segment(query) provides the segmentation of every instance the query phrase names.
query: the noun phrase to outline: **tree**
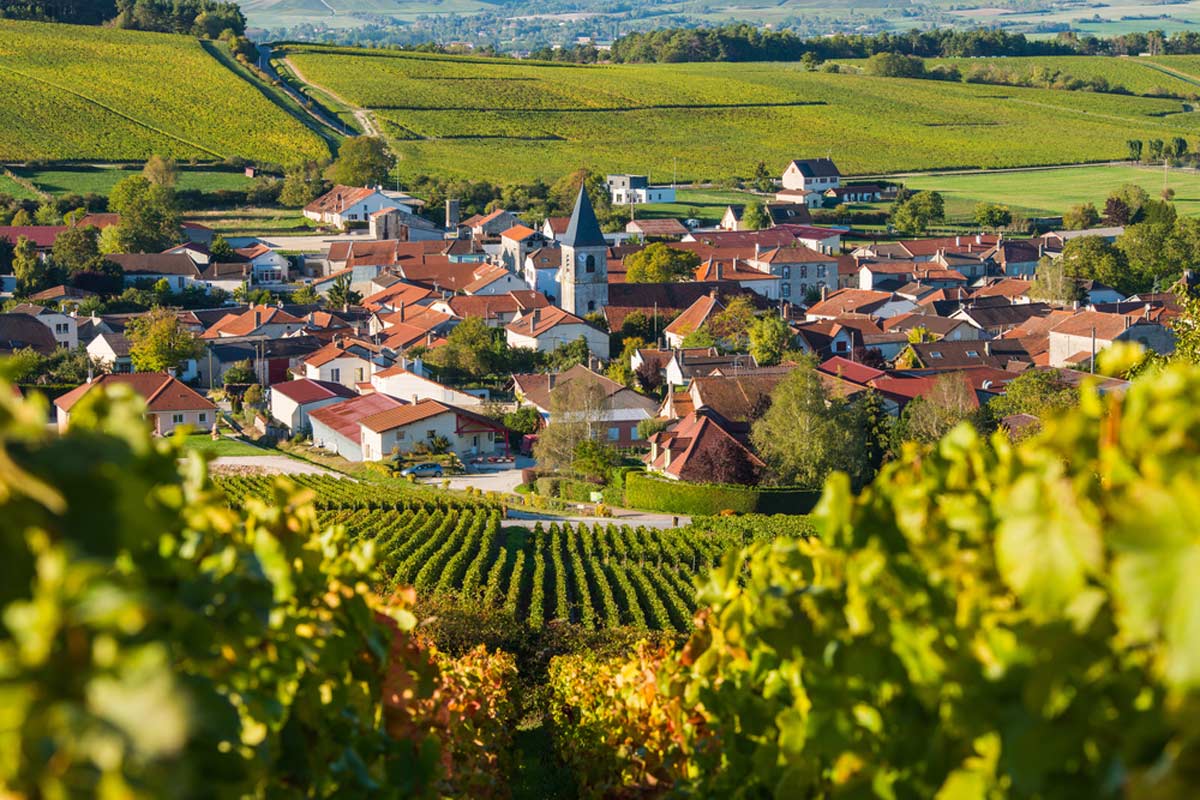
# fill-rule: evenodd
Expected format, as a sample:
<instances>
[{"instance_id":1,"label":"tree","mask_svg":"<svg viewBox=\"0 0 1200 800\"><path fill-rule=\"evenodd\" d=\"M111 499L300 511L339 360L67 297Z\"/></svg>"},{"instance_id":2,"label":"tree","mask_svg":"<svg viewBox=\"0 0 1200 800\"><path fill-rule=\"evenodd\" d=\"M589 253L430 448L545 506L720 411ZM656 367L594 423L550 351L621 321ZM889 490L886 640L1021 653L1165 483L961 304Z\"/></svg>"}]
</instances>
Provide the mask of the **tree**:
<instances>
[{"instance_id":1,"label":"tree","mask_svg":"<svg viewBox=\"0 0 1200 800\"><path fill-rule=\"evenodd\" d=\"M252 384L257 382L257 378L251 360L248 359L235 362L228 367L224 373L223 380L223 385L240 384Z\"/></svg>"},{"instance_id":2,"label":"tree","mask_svg":"<svg viewBox=\"0 0 1200 800\"><path fill-rule=\"evenodd\" d=\"M48 201L39 205L35 212L34 219L37 225L50 226L58 225L62 223L62 216L56 204Z\"/></svg>"},{"instance_id":3,"label":"tree","mask_svg":"<svg viewBox=\"0 0 1200 800\"><path fill-rule=\"evenodd\" d=\"M203 347L191 332L181 324L177 313L169 309L155 308L143 315L132 319L126 327L126 335L130 343L130 356L133 367L137 372L163 372L182 369L188 360L200 357Z\"/></svg>"},{"instance_id":4,"label":"tree","mask_svg":"<svg viewBox=\"0 0 1200 800\"><path fill-rule=\"evenodd\" d=\"M585 440L599 438L605 425L604 420L611 406L611 400L600 382L584 374L565 383L558 384L550 393L550 422L540 433L534 448L534 455L540 466L553 470L569 469L574 461L578 445Z\"/></svg>"},{"instance_id":5,"label":"tree","mask_svg":"<svg viewBox=\"0 0 1200 800\"><path fill-rule=\"evenodd\" d=\"M214 236L209 248L209 252L213 260L219 263L227 263L233 260L236 254L233 248L222 235L218 234Z\"/></svg>"},{"instance_id":6,"label":"tree","mask_svg":"<svg viewBox=\"0 0 1200 800\"><path fill-rule=\"evenodd\" d=\"M289 300L292 303L302 305L316 305L319 301L319 296L310 284L304 284L291 293Z\"/></svg>"},{"instance_id":7,"label":"tree","mask_svg":"<svg viewBox=\"0 0 1200 800\"><path fill-rule=\"evenodd\" d=\"M1164 153L1164 142L1160 139L1152 139L1147 142L1147 146L1148 160L1152 162L1162 160Z\"/></svg>"},{"instance_id":8,"label":"tree","mask_svg":"<svg viewBox=\"0 0 1200 800\"><path fill-rule=\"evenodd\" d=\"M586 338L581 335L573 341L561 343L548 353L546 357L547 366L554 371L564 371L574 366L587 363L591 354Z\"/></svg>"},{"instance_id":9,"label":"tree","mask_svg":"<svg viewBox=\"0 0 1200 800\"><path fill-rule=\"evenodd\" d=\"M502 418L503 425L511 432L518 435L529 435L537 433L542 425L542 416L534 406L521 406L514 411L505 413Z\"/></svg>"},{"instance_id":10,"label":"tree","mask_svg":"<svg viewBox=\"0 0 1200 800\"><path fill-rule=\"evenodd\" d=\"M978 203L974 210L974 220L981 228L995 230L1008 226L1012 221L1012 215L1010 210L1007 206L991 203Z\"/></svg>"},{"instance_id":11,"label":"tree","mask_svg":"<svg viewBox=\"0 0 1200 800\"><path fill-rule=\"evenodd\" d=\"M700 256L692 251L676 249L660 242L652 244L625 258L626 278L627 283L663 283L695 280L695 271L700 263Z\"/></svg>"},{"instance_id":12,"label":"tree","mask_svg":"<svg viewBox=\"0 0 1200 800\"><path fill-rule=\"evenodd\" d=\"M391 171L395 165L395 160L382 137L359 136L345 140L339 149L337 159L325 170L325 178L333 184L355 187L367 187L380 185L386 182Z\"/></svg>"},{"instance_id":13,"label":"tree","mask_svg":"<svg viewBox=\"0 0 1200 800\"><path fill-rule=\"evenodd\" d=\"M1158 282L1172 278L1180 273L1184 264L1174 258L1175 250L1172 246L1175 228L1173 224L1158 222L1145 222L1128 226L1115 242L1116 248L1122 255L1127 268L1113 288L1126 294L1149 290Z\"/></svg>"},{"instance_id":14,"label":"tree","mask_svg":"<svg viewBox=\"0 0 1200 800\"><path fill-rule=\"evenodd\" d=\"M39 257L36 246L32 241L21 235L15 245L13 260L13 272L16 278L16 293L23 296L35 293L49 287L51 272L43 260Z\"/></svg>"},{"instance_id":15,"label":"tree","mask_svg":"<svg viewBox=\"0 0 1200 800\"><path fill-rule=\"evenodd\" d=\"M1118 222L1110 221L1109 224L1117 224L1122 225L1136 222L1140 220L1142 208L1150 199L1145 189L1136 184L1125 183L1111 192L1108 199L1118 201L1118 208L1123 207L1125 211L1124 219ZM1106 203L1106 220L1108 216Z\"/></svg>"},{"instance_id":16,"label":"tree","mask_svg":"<svg viewBox=\"0 0 1200 800\"><path fill-rule=\"evenodd\" d=\"M361 293L353 289L349 275L343 275L334 280L327 294L328 301L333 308L344 308L359 304L362 299Z\"/></svg>"},{"instance_id":17,"label":"tree","mask_svg":"<svg viewBox=\"0 0 1200 800\"><path fill-rule=\"evenodd\" d=\"M1127 141L1130 160L1136 162L1141 161L1143 152L1143 144L1142 140L1132 139Z\"/></svg>"},{"instance_id":18,"label":"tree","mask_svg":"<svg viewBox=\"0 0 1200 800\"><path fill-rule=\"evenodd\" d=\"M923 77L925 73L925 65L923 59L899 53L885 52L874 54L868 58L863 68L863 72L868 75L884 77L919 78Z\"/></svg>"},{"instance_id":19,"label":"tree","mask_svg":"<svg viewBox=\"0 0 1200 800\"><path fill-rule=\"evenodd\" d=\"M709 319L705 326L715 339L730 349L741 350L746 346L750 329L755 321L757 312L753 302L747 294L739 294L727 300L724 308Z\"/></svg>"},{"instance_id":20,"label":"tree","mask_svg":"<svg viewBox=\"0 0 1200 800\"><path fill-rule=\"evenodd\" d=\"M948 373L938 377L929 393L910 401L905 407L894 432L896 443L894 450L899 453L904 442L911 441L926 443L935 442L961 422L971 421L982 427L978 401L970 385L962 373Z\"/></svg>"},{"instance_id":21,"label":"tree","mask_svg":"<svg viewBox=\"0 0 1200 800\"><path fill-rule=\"evenodd\" d=\"M739 446L730 436L716 437L712 445L699 451L695 457L695 461L697 473L705 476L705 481L710 483L744 485L756 485L761 479L761 467L749 459L746 449Z\"/></svg>"},{"instance_id":22,"label":"tree","mask_svg":"<svg viewBox=\"0 0 1200 800\"><path fill-rule=\"evenodd\" d=\"M56 267L71 275L82 272L98 271L101 267L103 260L99 250L99 230L93 226L80 227L74 226L62 231L56 238L52 248L51 259Z\"/></svg>"},{"instance_id":23,"label":"tree","mask_svg":"<svg viewBox=\"0 0 1200 800\"><path fill-rule=\"evenodd\" d=\"M638 384L644 393L653 395L657 395L662 388L665 380L657 364L652 361L644 361L635 371L635 376Z\"/></svg>"},{"instance_id":24,"label":"tree","mask_svg":"<svg viewBox=\"0 0 1200 800\"><path fill-rule=\"evenodd\" d=\"M682 348L706 348L715 347L718 342L707 325L701 325L701 326L687 333L681 341Z\"/></svg>"},{"instance_id":25,"label":"tree","mask_svg":"<svg viewBox=\"0 0 1200 800\"><path fill-rule=\"evenodd\" d=\"M178 174L178 168L174 160L157 155L150 156L143 169L142 175L150 183L157 186L172 188L176 185Z\"/></svg>"},{"instance_id":26,"label":"tree","mask_svg":"<svg viewBox=\"0 0 1200 800\"><path fill-rule=\"evenodd\" d=\"M579 442L575 448L571 465L572 471L584 478L600 482L606 479L611 469L620 463L620 457L612 448L593 438L586 438Z\"/></svg>"},{"instance_id":27,"label":"tree","mask_svg":"<svg viewBox=\"0 0 1200 800\"><path fill-rule=\"evenodd\" d=\"M33 221L29 213L25 208L20 208L14 215L11 221L11 225L15 227L22 227L32 225Z\"/></svg>"},{"instance_id":28,"label":"tree","mask_svg":"<svg viewBox=\"0 0 1200 800\"><path fill-rule=\"evenodd\" d=\"M559 178L547 190L548 211L563 217L572 213L578 194L580 186L584 186L597 217L602 226L609 221L613 213L611 198L604 176L586 169L580 169Z\"/></svg>"},{"instance_id":29,"label":"tree","mask_svg":"<svg viewBox=\"0 0 1200 800\"><path fill-rule=\"evenodd\" d=\"M1102 220L1093 203L1073 205L1063 216L1063 225L1066 230L1084 230L1097 227Z\"/></svg>"},{"instance_id":30,"label":"tree","mask_svg":"<svg viewBox=\"0 0 1200 800\"><path fill-rule=\"evenodd\" d=\"M468 316L449 332L446 343L430 352L426 358L426 363L456 379L478 380L503 369L503 350L505 346L496 329L489 327L480 316Z\"/></svg>"},{"instance_id":31,"label":"tree","mask_svg":"<svg viewBox=\"0 0 1200 800\"><path fill-rule=\"evenodd\" d=\"M1083 297L1079 282L1068 273L1067 267L1061 259L1056 260L1046 257L1039 261L1035 275L1029 289L1029 295L1031 299L1059 305L1069 306Z\"/></svg>"},{"instance_id":32,"label":"tree","mask_svg":"<svg viewBox=\"0 0 1200 800\"><path fill-rule=\"evenodd\" d=\"M759 366L771 366L779 363L785 351L789 349L793 339L791 330L783 320L773 314L768 314L754 320L749 329L749 351Z\"/></svg>"},{"instance_id":33,"label":"tree","mask_svg":"<svg viewBox=\"0 0 1200 800\"><path fill-rule=\"evenodd\" d=\"M759 161L756 165L753 177L753 185L756 191L761 192L769 192L774 186L774 180L764 161Z\"/></svg>"},{"instance_id":34,"label":"tree","mask_svg":"<svg viewBox=\"0 0 1200 800\"><path fill-rule=\"evenodd\" d=\"M297 208L305 206L321 195L324 190L324 181L321 174L321 168L317 163L309 161L289 167L285 172L283 186L277 201L283 206Z\"/></svg>"},{"instance_id":35,"label":"tree","mask_svg":"<svg viewBox=\"0 0 1200 800\"><path fill-rule=\"evenodd\" d=\"M1095 280L1107 286L1116 287L1125 281L1127 270L1123 255L1120 250L1104 238L1097 236L1082 236L1069 240L1064 246L1060 259L1067 277L1086 280Z\"/></svg>"},{"instance_id":36,"label":"tree","mask_svg":"<svg viewBox=\"0 0 1200 800\"><path fill-rule=\"evenodd\" d=\"M159 252L176 243L180 239L179 214L171 187L151 184L144 176L132 176L119 182L110 193L109 208L120 215L120 221L111 235L119 248L118 252L138 253ZM105 240L102 238L102 252L114 252L104 250Z\"/></svg>"},{"instance_id":37,"label":"tree","mask_svg":"<svg viewBox=\"0 0 1200 800\"><path fill-rule=\"evenodd\" d=\"M739 226L741 230L753 231L760 230L770 227L770 220L762 203L755 201L746 204L741 219Z\"/></svg>"},{"instance_id":38,"label":"tree","mask_svg":"<svg viewBox=\"0 0 1200 800\"><path fill-rule=\"evenodd\" d=\"M891 225L900 232L915 235L925 234L931 224L944 219L944 201L941 194L933 191L921 191L902 201L897 200L892 209L891 216Z\"/></svg>"},{"instance_id":39,"label":"tree","mask_svg":"<svg viewBox=\"0 0 1200 800\"><path fill-rule=\"evenodd\" d=\"M993 415L998 418L1019 414L1028 414L1043 420L1068 412L1078 404L1079 394L1077 389L1063 381L1056 371L1032 369L1026 371L1005 385L1003 394L991 401L989 405Z\"/></svg>"},{"instance_id":40,"label":"tree","mask_svg":"<svg viewBox=\"0 0 1200 800\"><path fill-rule=\"evenodd\" d=\"M635 380L632 365L632 359L636 351L645 347L645 342L639 337L627 337L622 342L622 348L620 354L610 362L606 374L610 379L627 386L634 386Z\"/></svg>"},{"instance_id":41,"label":"tree","mask_svg":"<svg viewBox=\"0 0 1200 800\"><path fill-rule=\"evenodd\" d=\"M772 390L770 408L752 424L751 439L757 453L769 466L773 481L778 484L811 487L819 486L835 471L845 471L855 482L864 480L868 473L864 431L858 414L844 399L830 396L823 378L811 360L805 360Z\"/></svg>"}]
</instances>

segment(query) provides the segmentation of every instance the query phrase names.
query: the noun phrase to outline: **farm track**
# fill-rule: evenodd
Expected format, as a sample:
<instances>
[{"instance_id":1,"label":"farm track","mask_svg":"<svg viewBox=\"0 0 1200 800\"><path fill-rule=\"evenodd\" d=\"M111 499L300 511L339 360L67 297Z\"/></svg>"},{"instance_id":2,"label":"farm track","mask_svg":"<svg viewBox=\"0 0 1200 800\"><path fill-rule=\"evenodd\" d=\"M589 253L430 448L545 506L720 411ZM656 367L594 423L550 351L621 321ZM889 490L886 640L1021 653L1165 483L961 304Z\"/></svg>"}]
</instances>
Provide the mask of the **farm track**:
<instances>
[{"instance_id":1,"label":"farm track","mask_svg":"<svg viewBox=\"0 0 1200 800\"><path fill-rule=\"evenodd\" d=\"M1167 66L1150 62L1135 62L1142 66L1157 72L1164 74L1193 85L1200 87L1200 79Z\"/></svg>"},{"instance_id":2,"label":"farm track","mask_svg":"<svg viewBox=\"0 0 1200 800\"><path fill-rule=\"evenodd\" d=\"M327 95L350 110L361 127L363 136L382 136L381 130L368 109L357 106L327 87L315 83L306 78L291 59L285 56L282 60L294 74L299 81Z\"/></svg>"},{"instance_id":3,"label":"farm track","mask_svg":"<svg viewBox=\"0 0 1200 800\"><path fill-rule=\"evenodd\" d=\"M227 156L202 145L157 127L137 118L125 113L87 95L39 77L28 74L12 68L0 65L0 69L74 96L103 110L160 135L178 142L215 157L220 160L225 160Z\"/></svg>"},{"instance_id":4,"label":"farm track","mask_svg":"<svg viewBox=\"0 0 1200 800\"><path fill-rule=\"evenodd\" d=\"M334 116L325 114L320 110L308 106L308 99L292 87L275 69L271 64L271 48L267 45L259 45L259 66L268 77L277 82L281 90L295 101L306 114L321 125L341 136L354 135L352 131Z\"/></svg>"},{"instance_id":5,"label":"farm track","mask_svg":"<svg viewBox=\"0 0 1200 800\"><path fill-rule=\"evenodd\" d=\"M450 107L377 105L370 108L380 111L446 112L532 113L628 113L658 110L714 110L737 109L813 107L829 105L826 101L787 101L781 102L738 103L722 104L663 104L617 107L495 107L473 106Z\"/></svg>"}]
</instances>

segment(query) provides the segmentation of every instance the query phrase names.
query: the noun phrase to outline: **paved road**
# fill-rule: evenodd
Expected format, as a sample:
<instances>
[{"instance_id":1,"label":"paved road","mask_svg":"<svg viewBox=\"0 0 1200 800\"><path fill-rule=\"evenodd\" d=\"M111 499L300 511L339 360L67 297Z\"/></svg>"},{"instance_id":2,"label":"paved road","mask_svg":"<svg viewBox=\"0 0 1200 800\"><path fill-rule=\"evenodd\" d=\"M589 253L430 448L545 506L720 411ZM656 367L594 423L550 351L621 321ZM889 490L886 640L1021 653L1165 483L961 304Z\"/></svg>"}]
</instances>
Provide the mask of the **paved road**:
<instances>
[{"instance_id":1,"label":"paved road","mask_svg":"<svg viewBox=\"0 0 1200 800\"><path fill-rule=\"evenodd\" d=\"M266 455L262 456L228 456L216 458L209 462L210 469L232 468L255 468L266 472L278 474L293 474L336 475L338 474L313 464L284 456Z\"/></svg>"},{"instance_id":2,"label":"paved road","mask_svg":"<svg viewBox=\"0 0 1200 800\"><path fill-rule=\"evenodd\" d=\"M259 54L259 67L266 75L279 85L282 90L298 103L309 116L319 123L342 135L354 135L352 131L337 117L324 113L324 109L309 105L309 99L293 88L275 69L271 62L272 50L270 46L265 44L261 44L257 46Z\"/></svg>"}]
</instances>

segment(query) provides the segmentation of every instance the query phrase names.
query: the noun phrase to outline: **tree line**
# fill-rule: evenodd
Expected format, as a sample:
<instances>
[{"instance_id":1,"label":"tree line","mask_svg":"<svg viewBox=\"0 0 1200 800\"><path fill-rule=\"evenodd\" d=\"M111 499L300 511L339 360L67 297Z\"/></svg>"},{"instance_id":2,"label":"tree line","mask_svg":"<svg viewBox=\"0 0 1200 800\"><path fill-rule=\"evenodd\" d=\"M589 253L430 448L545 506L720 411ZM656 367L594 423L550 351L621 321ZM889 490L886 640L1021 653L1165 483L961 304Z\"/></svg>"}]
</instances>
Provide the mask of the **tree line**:
<instances>
[{"instance_id":1,"label":"tree line","mask_svg":"<svg viewBox=\"0 0 1200 800\"><path fill-rule=\"evenodd\" d=\"M111 24L119 28L191 35L217 39L228 30L238 37L245 32L246 20L237 3L218 0L0 0L0 18L32 20L89 25Z\"/></svg>"}]
</instances>

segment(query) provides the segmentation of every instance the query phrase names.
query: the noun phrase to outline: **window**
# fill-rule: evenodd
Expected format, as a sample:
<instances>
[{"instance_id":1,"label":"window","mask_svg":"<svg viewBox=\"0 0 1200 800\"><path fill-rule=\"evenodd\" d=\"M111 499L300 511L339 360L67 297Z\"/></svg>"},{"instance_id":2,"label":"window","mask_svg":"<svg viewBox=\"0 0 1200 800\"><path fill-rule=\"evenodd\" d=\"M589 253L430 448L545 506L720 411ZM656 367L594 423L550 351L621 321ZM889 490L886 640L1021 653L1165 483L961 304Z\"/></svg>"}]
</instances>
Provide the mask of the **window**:
<instances>
[{"instance_id":1,"label":"window","mask_svg":"<svg viewBox=\"0 0 1200 800\"><path fill-rule=\"evenodd\" d=\"M942 354L938 351L931 351L929 354L931 359L942 359Z\"/></svg>"},{"instance_id":2,"label":"window","mask_svg":"<svg viewBox=\"0 0 1200 800\"><path fill-rule=\"evenodd\" d=\"M781 292L784 297L790 297L791 291L791 283L784 283L781 287Z\"/></svg>"},{"instance_id":3,"label":"window","mask_svg":"<svg viewBox=\"0 0 1200 800\"><path fill-rule=\"evenodd\" d=\"M334 382L340 382L340 368L332 368L330 371L330 380Z\"/></svg>"},{"instance_id":4,"label":"window","mask_svg":"<svg viewBox=\"0 0 1200 800\"><path fill-rule=\"evenodd\" d=\"M597 310L595 308L595 305L596 307L595 301L588 301L587 307L589 312Z\"/></svg>"},{"instance_id":5,"label":"window","mask_svg":"<svg viewBox=\"0 0 1200 800\"><path fill-rule=\"evenodd\" d=\"M611 441L618 441L620 438L620 429L617 427L609 427L607 433L608 439Z\"/></svg>"},{"instance_id":6,"label":"window","mask_svg":"<svg viewBox=\"0 0 1200 800\"><path fill-rule=\"evenodd\" d=\"M595 260L595 256L591 254L587 254L585 257L585 271L588 273L594 273L596 264Z\"/></svg>"},{"instance_id":7,"label":"window","mask_svg":"<svg viewBox=\"0 0 1200 800\"><path fill-rule=\"evenodd\" d=\"M205 423L207 420L207 414L205 413L200 413L198 419L199 423Z\"/></svg>"},{"instance_id":8,"label":"window","mask_svg":"<svg viewBox=\"0 0 1200 800\"><path fill-rule=\"evenodd\" d=\"M184 421L184 414L173 414L172 419L173 424L182 424Z\"/></svg>"},{"instance_id":9,"label":"window","mask_svg":"<svg viewBox=\"0 0 1200 800\"><path fill-rule=\"evenodd\" d=\"M494 432L488 432L487 435L487 439L490 443L494 441Z\"/></svg>"},{"instance_id":10,"label":"window","mask_svg":"<svg viewBox=\"0 0 1200 800\"><path fill-rule=\"evenodd\" d=\"M785 280L790 280L791 276L791 266L783 266L782 268L781 277Z\"/></svg>"},{"instance_id":11,"label":"window","mask_svg":"<svg viewBox=\"0 0 1200 800\"><path fill-rule=\"evenodd\" d=\"M808 270L806 265L801 265L799 269L801 278L808 278Z\"/></svg>"},{"instance_id":12,"label":"window","mask_svg":"<svg viewBox=\"0 0 1200 800\"><path fill-rule=\"evenodd\" d=\"M356 369L356 382L364 382L364 368L360 367Z\"/></svg>"},{"instance_id":13,"label":"window","mask_svg":"<svg viewBox=\"0 0 1200 800\"><path fill-rule=\"evenodd\" d=\"M835 351L842 353L847 352L848 348L847 342L843 340L835 341Z\"/></svg>"},{"instance_id":14,"label":"window","mask_svg":"<svg viewBox=\"0 0 1200 800\"><path fill-rule=\"evenodd\" d=\"M822 265L818 265L816 269L816 277L820 278L824 278L826 275L826 267Z\"/></svg>"},{"instance_id":15,"label":"window","mask_svg":"<svg viewBox=\"0 0 1200 800\"><path fill-rule=\"evenodd\" d=\"M398 440L405 440L405 431L401 430L396 432L395 437Z\"/></svg>"},{"instance_id":16,"label":"window","mask_svg":"<svg viewBox=\"0 0 1200 800\"><path fill-rule=\"evenodd\" d=\"M430 440L434 439L437 435L436 430L432 429L427 430L426 438Z\"/></svg>"},{"instance_id":17,"label":"window","mask_svg":"<svg viewBox=\"0 0 1200 800\"><path fill-rule=\"evenodd\" d=\"M56 334L64 335L69 333L69 325L65 323L55 323L55 330Z\"/></svg>"},{"instance_id":18,"label":"window","mask_svg":"<svg viewBox=\"0 0 1200 800\"><path fill-rule=\"evenodd\" d=\"M966 350L966 356L970 358L978 358L978 352L974 350Z\"/></svg>"}]
</instances>

